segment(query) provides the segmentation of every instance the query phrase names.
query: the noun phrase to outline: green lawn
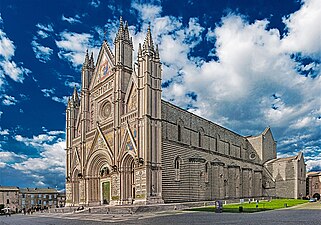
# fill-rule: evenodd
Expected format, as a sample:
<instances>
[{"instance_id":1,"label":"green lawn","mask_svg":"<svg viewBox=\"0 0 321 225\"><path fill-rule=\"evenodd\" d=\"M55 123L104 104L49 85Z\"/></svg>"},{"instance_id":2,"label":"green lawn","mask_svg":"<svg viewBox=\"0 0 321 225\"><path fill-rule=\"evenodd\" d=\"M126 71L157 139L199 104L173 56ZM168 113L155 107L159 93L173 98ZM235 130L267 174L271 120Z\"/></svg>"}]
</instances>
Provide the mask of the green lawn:
<instances>
[{"instance_id":1,"label":"green lawn","mask_svg":"<svg viewBox=\"0 0 321 225\"><path fill-rule=\"evenodd\" d=\"M262 211L278 209L286 207L285 206L286 203L288 208L289 207L308 202L308 200L290 199L275 199L271 201L261 200L258 204L258 208L256 208L256 202L252 202L250 203L246 202L242 204L231 204L223 205L223 212L229 212L238 213L239 211L239 207L242 206L243 208L243 212L246 213L250 213ZM202 211L215 212L215 206L210 206L208 207L194 208L188 210L195 211Z\"/></svg>"}]
</instances>

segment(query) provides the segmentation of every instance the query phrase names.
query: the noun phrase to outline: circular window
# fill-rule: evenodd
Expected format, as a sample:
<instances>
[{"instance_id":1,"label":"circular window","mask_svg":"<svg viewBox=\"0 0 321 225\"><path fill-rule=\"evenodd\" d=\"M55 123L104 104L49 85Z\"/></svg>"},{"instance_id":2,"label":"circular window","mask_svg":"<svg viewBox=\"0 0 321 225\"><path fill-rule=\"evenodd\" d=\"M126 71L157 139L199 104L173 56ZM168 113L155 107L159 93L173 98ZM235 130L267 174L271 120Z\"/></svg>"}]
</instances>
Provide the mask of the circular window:
<instances>
[{"instance_id":1,"label":"circular window","mask_svg":"<svg viewBox=\"0 0 321 225\"><path fill-rule=\"evenodd\" d=\"M102 104L102 105L100 114L103 119L104 117L104 119L109 117L111 113L111 103L108 101Z\"/></svg>"},{"instance_id":2,"label":"circular window","mask_svg":"<svg viewBox=\"0 0 321 225\"><path fill-rule=\"evenodd\" d=\"M249 157L252 161L253 160L256 158L256 155L253 151L252 153L250 153Z\"/></svg>"}]
</instances>

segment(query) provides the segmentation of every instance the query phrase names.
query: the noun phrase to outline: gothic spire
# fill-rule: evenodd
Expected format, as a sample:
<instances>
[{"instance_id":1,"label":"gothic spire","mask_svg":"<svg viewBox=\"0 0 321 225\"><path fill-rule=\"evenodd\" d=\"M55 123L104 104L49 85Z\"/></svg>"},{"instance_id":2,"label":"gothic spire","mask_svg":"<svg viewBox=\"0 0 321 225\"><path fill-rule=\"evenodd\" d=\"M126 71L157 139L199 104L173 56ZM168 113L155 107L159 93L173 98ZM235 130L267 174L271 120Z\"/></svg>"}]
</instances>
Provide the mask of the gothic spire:
<instances>
[{"instance_id":1,"label":"gothic spire","mask_svg":"<svg viewBox=\"0 0 321 225\"><path fill-rule=\"evenodd\" d=\"M118 31L116 35L115 41L120 40L118 39L123 39L124 37L124 29L122 17L120 17L120 23Z\"/></svg>"},{"instance_id":2,"label":"gothic spire","mask_svg":"<svg viewBox=\"0 0 321 225\"><path fill-rule=\"evenodd\" d=\"M87 68L89 65L89 61L88 48L86 51L85 60L83 64L83 68Z\"/></svg>"},{"instance_id":3,"label":"gothic spire","mask_svg":"<svg viewBox=\"0 0 321 225\"><path fill-rule=\"evenodd\" d=\"M70 97L68 97L68 101L67 108L70 108L71 106L71 101Z\"/></svg>"},{"instance_id":4,"label":"gothic spire","mask_svg":"<svg viewBox=\"0 0 321 225\"><path fill-rule=\"evenodd\" d=\"M79 98L76 86L75 84L74 89L72 97L72 101L73 100L75 105L77 106L79 102Z\"/></svg>"},{"instance_id":5,"label":"gothic spire","mask_svg":"<svg viewBox=\"0 0 321 225\"><path fill-rule=\"evenodd\" d=\"M141 43L139 43L138 52L138 56L141 56L142 52Z\"/></svg>"},{"instance_id":6,"label":"gothic spire","mask_svg":"<svg viewBox=\"0 0 321 225\"><path fill-rule=\"evenodd\" d=\"M130 40L129 35L128 24L126 20L125 24L125 28L124 35L125 40L129 40L128 41Z\"/></svg>"},{"instance_id":7,"label":"gothic spire","mask_svg":"<svg viewBox=\"0 0 321 225\"><path fill-rule=\"evenodd\" d=\"M156 44L155 57L155 58L159 58L159 53L158 44Z\"/></svg>"},{"instance_id":8,"label":"gothic spire","mask_svg":"<svg viewBox=\"0 0 321 225\"><path fill-rule=\"evenodd\" d=\"M153 51L154 50L154 46L151 33L150 24L148 27L146 36L144 41L143 50L145 50L149 49Z\"/></svg>"},{"instance_id":9,"label":"gothic spire","mask_svg":"<svg viewBox=\"0 0 321 225\"><path fill-rule=\"evenodd\" d=\"M90 68L94 69L94 61L93 52L91 53L90 62Z\"/></svg>"}]
</instances>

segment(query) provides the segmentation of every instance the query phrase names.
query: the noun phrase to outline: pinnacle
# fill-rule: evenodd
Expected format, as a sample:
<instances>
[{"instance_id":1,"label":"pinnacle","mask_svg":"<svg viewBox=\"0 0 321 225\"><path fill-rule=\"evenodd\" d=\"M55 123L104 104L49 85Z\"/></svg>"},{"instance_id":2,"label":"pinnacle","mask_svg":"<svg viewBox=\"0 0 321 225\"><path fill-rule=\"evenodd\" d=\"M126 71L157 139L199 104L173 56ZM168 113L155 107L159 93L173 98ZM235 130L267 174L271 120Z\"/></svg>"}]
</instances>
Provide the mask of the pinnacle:
<instances>
[{"instance_id":1,"label":"pinnacle","mask_svg":"<svg viewBox=\"0 0 321 225\"><path fill-rule=\"evenodd\" d=\"M91 52L90 63L90 67L93 68L94 68L94 61L93 52Z\"/></svg>"},{"instance_id":2,"label":"pinnacle","mask_svg":"<svg viewBox=\"0 0 321 225\"><path fill-rule=\"evenodd\" d=\"M88 66L89 61L89 57L88 50L87 48L86 52L84 64L84 66Z\"/></svg>"},{"instance_id":3,"label":"pinnacle","mask_svg":"<svg viewBox=\"0 0 321 225\"><path fill-rule=\"evenodd\" d=\"M159 53L158 44L156 44L155 57L158 58L159 58Z\"/></svg>"},{"instance_id":4,"label":"pinnacle","mask_svg":"<svg viewBox=\"0 0 321 225\"><path fill-rule=\"evenodd\" d=\"M141 55L142 52L141 43L139 43L138 51L138 55Z\"/></svg>"},{"instance_id":5,"label":"pinnacle","mask_svg":"<svg viewBox=\"0 0 321 225\"><path fill-rule=\"evenodd\" d=\"M79 100L77 89L75 84L74 89L72 97L72 99L76 104Z\"/></svg>"},{"instance_id":6,"label":"pinnacle","mask_svg":"<svg viewBox=\"0 0 321 225\"><path fill-rule=\"evenodd\" d=\"M118 31L116 35L115 41L119 39L123 39L124 35L124 29L122 17L120 17L120 23Z\"/></svg>"},{"instance_id":7,"label":"pinnacle","mask_svg":"<svg viewBox=\"0 0 321 225\"><path fill-rule=\"evenodd\" d=\"M144 42L143 49L145 50L149 49L153 51L154 50L154 46L151 33L150 24L148 27L146 36Z\"/></svg>"},{"instance_id":8,"label":"pinnacle","mask_svg":"<svg viewBox=\"0 0 321 225\"><path fill-rule=\"evenodd\" d=\"M124 38L125 40L129 40L130 39L129 36L128 24L126 20L125 25Z\"/></svg>"}]
</instances>

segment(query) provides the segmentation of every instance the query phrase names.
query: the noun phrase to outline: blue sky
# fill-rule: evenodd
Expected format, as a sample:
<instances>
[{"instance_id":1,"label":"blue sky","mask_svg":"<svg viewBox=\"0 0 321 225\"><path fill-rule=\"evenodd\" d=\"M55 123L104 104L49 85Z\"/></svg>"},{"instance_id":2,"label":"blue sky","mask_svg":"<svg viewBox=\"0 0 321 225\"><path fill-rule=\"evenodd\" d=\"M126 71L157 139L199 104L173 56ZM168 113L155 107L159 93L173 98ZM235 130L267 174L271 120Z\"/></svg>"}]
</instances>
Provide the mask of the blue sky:
<instances>
[{"instance_id":1,"label":"blue sky","mask_svg":"<svg viewBox=\"0 0 321 225\"><path fill-rule=\"evenodd\" d=\"M80 72L86 49L97 55L106 30L106 37L112 49L120 15L128 21L135 48L143 41L149 24L151 26L154 42L159 44L160 56L163 63L163 98L192 112L207 118L242 135L256 135L262 132L266 126L270 126L278 143L278 155L282 157L294 155L300 151L304 152L308 170L321 170L321 80L320 76L321 46L321 0L283 1L276 0L182 1L138 1L134 0L110 1L97 0L77 1L56 0L52 1L18 1L0 0L0 184L24 187L53 187L64 188L65 142L65 115L66 101L76 84L79 89L80 79Z\"/></svg>"}]
</instances>

